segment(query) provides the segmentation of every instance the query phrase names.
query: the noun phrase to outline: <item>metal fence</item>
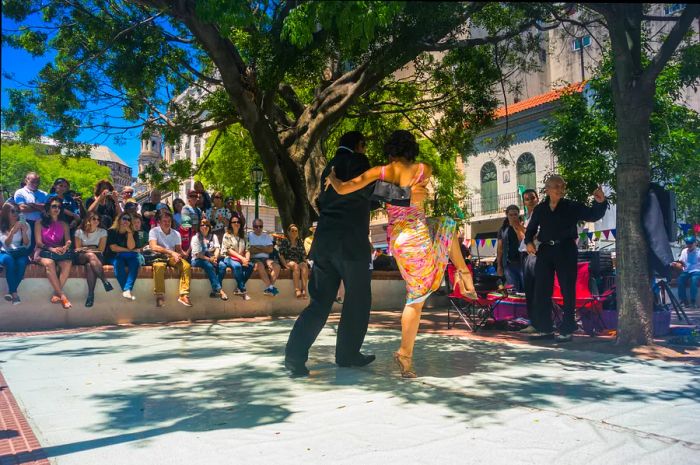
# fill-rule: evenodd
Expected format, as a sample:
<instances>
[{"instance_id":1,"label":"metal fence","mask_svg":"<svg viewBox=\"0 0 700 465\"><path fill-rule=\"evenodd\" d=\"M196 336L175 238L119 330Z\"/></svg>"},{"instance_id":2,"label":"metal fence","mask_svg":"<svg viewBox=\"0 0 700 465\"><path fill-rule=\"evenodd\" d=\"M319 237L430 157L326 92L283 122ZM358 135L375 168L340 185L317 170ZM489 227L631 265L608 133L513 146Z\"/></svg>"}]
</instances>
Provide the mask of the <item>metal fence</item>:
<instances>
[{"instance_id":1,"label":"metal fence","mask_svg":"<svg viewBox=\"0 0 700 465\"><path fill-rule=\"evenodd\" d=\"M469 213L473 216L478 216L504 212L506 207L513 204L516 205L522 209L523 207L521 196L516 192L487 197L473 196L469 203Z\"/></svg>"}]
</instances>

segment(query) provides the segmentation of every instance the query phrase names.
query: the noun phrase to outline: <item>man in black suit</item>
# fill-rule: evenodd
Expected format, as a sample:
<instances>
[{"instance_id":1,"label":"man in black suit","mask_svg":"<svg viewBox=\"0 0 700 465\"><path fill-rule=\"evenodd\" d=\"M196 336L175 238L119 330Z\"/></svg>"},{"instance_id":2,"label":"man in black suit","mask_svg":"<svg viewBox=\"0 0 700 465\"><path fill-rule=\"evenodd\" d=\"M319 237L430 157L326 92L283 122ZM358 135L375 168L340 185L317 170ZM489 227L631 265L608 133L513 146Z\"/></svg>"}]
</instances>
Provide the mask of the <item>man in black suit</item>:
<instances>
[{"instance_id":1,"label":"man in black suit","mask_svg":"<svg viewBox=\"0 0 700 465\"><path fill-rule=\"evenodd\" d=\"M290 334L285 353L285 367L295 376L306 376L309 372L305 365L310 347L325 324L337 294L341 279L345 286L345 298L337 334L335 361L340 367L364 366L375 360L375 355L364 355L359 352L367 331L371 301L370 246L368 237L371 203L369 198L375 185L371 185L349 195L339 195L332 189L322 191L318 200L320 216L309 256L314 264L309 283L310 304L299 316ZM351 180L371 167L365 153L365 138L360 132L354 131L342 135L334 158L327 165L322 175L321 186L333 166L337 176L342 180Z\"/></svg>"}]
</instances>

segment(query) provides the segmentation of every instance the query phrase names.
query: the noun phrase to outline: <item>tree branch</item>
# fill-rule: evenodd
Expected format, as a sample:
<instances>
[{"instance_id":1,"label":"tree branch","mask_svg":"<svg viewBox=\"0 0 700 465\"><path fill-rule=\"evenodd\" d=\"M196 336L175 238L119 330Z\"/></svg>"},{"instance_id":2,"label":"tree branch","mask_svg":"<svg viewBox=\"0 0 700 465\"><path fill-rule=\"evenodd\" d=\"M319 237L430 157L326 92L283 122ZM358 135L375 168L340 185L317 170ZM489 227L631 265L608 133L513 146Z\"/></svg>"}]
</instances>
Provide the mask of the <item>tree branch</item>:
<instances>
[{"instance_id":1,"label":"tree branch","mask_svg":"<svg viewBox=\"0 0 700 465\"><path fill-rule=\"evenodd\" d=\"M678 46L683 39L693 21L700 13L700 4L687 4L683 12L666 39L657 53L652 59L650 64L644 72L641 78L647 83L653 83L658 75L665 66L675 52Z\"/></svg>"}]
</instances>

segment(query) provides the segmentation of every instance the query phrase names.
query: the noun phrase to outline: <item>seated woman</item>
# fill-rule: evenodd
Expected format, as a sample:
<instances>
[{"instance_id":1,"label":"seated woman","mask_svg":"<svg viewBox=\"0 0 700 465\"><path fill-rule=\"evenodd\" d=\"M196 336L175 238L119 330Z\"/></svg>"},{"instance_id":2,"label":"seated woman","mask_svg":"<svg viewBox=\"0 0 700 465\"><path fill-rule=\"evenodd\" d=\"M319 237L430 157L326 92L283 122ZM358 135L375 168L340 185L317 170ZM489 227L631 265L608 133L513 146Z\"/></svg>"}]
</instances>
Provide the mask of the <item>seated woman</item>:
<instances>
[{"instance_id":1,"label":"seated woman","mask_svg":"<svg viewBox=\"0 0 700 465\"><path fill-rule=\"evenodd\" d=\"M229 300L223 289L217 274L218 263L220 247L218 238L211 230L211 224L207 218L203 218L200 223L199 230L193 237L191 242L192 266L199 267L205 270L210 282L212 290L209 297L219 297L223 300Z\"/></svg>"},{"instance_id":2,"label":"seated woman","mask_svg":"<svg viewBox=\"0 0 700 465\"><path fill-rule=\"evenodd\" d=\"M112 291L113 287L104 277L103 264L103 255L105 251L107 240L107 232L99 226L100 218L95 212L89 212L86 217L81 226L75 233L75 254L74 263L77 265L85 265L88 288L88 293L85 305L87 308L94 306L94 291L97 279L100 279L106 292Z\"/></svg>"},{"instance_id":3,"label":"seated woman","mask_svg":"<svg viewBox=\"0 0 700 465\"><path fill-rule=\"evenodd\" d=\"M135 225L130 214L126 213L121 213L117 218L108 233L107 240L108 251L106 255L109 262L113 265L116 278L122 290L122 296L129 301L135 300L132 291L141 265L139 261L136 239L136 235L134 232Z\"/></svg>"},{"instance_id":4,"label":"seated woman","mask_svg":"<svg viewBox=\"0 0 700 465\"><path fill-rule=\"evenodd\" d=\"M61 213L59 217L60 220L67 223L71 232L71 237L73 237L75 232L81 223L81 217L79 205L74 199L70 189L70 183L64 178L57 178L54 182L49 192L49 197L57 197L63 204Z\"/></svg>"},{"instance_id":5,"label":"seated woman","mask_svg":"<svg viewBox=\"0 0 700 465\"><path fill-rule=\"evenodd\" d=\"M306 255L303 242L299 235L299 229L295 224L291 224L288 228L286 237L281 242L279 246L279 255L282 266L291 270L292 274L295 291L295 297L299 299L302 298L307 299L306 292L308 281L309 269L306 260Z\"/></svg>"},{"instance_id":6,"label":"seated woman","mask_svg":"<svg viewBox=\"0 0 700 465\"><path fill-rule=\"evenodd\" d=\"M219 280L223 286L223 282L227 268L231 268L232 272L237 284L234 294L241 295L244 300L250 300L246 288L246 283L252 274L253 266L250 262L250 254L248 242L246 238L244 224L240 218L233 216L230 220L225 234L224 235L221 249L223 257L219 264Z\"/></svg>"},{"instance_id":7,"label":"seated woman","mask_svg":"<svg viewBox=\"0 0 700 465\"><path fill-rule=\"evenodd\" d=\"M19 305L21 301L17 291L19 285L23 279L28 259L31 232L27 223L19 221L19 211L16 206L8 202L3 205L0 214L0 264L5 270L8 289L8 293L4 296L5 300L12 302L13 305Z\"/></svg>"},{"instance_id":8,"label":"seated woman","mask_svg":"<svg viewBox=\"0 0 700 465\"><path fill-rule=\"evenodd\" d=\"M44 266L47 272L47 277L54 291L54 295L49 299L53 303L61 303L64 309L70 309L72 305L63 291L66 282L69 276L72 264L73 255L71 247L72 243L70 239L68 224L58 219L62 209L62 202L56 197L46 202L41 219L34 224L34 233L36 244L35 261Z\"/></svg>"}]
</instances>

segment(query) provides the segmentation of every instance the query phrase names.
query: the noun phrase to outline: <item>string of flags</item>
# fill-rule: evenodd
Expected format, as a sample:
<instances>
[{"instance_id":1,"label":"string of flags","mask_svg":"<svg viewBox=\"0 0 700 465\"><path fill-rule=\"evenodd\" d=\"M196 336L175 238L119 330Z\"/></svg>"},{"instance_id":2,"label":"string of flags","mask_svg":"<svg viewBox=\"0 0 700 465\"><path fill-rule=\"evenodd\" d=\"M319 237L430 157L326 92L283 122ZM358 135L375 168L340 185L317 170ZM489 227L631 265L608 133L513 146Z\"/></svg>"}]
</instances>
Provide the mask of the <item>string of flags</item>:
<instances>
[{"instance_id":1,"label":"string of flags","mask_svg":"<svg viewBox=\"0 0 700 465\"><path fill-rule=\"evenodd\" d=\"M680 223L679 226L685 236L686 235L692 230L695 234L700 234L700 224L695 224L695 225L684 223Z\"/></svg>"},{"instance_id":2,"label":"string of flags","mask_svg":"<svg viewBox=\"0 0 700 465\"><path fill-rule=\"evenodd\" d=\"M588 232L583 232L579 233L579 239L584 241L587 237L590 240L594 239L599 240L603 237L607 240L611 238L616 239L616 229L609 229L607 230ZM464 239L464 245L468 248L473 244L479 247L485 247L487 244L494 248L497 246L497 239ZM692 230L695 234L700 234L700 224L694 224L680 223L679 226L685 236Z\"/></svg>"}]
</instances>

